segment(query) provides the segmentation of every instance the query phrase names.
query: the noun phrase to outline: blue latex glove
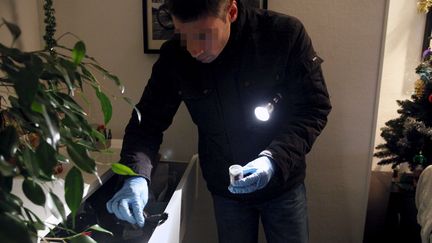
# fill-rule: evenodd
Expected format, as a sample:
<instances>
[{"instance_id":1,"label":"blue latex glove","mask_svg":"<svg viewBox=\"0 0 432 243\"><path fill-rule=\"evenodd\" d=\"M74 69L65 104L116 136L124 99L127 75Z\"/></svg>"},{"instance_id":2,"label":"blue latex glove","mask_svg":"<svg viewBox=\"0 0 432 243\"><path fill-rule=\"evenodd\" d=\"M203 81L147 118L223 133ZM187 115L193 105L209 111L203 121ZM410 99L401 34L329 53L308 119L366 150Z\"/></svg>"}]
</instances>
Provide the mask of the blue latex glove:
<instances>
[{"instance_id":1,"label":"blue latex glove","mask_svg":"<svg viewBox=\"0 0 432 243\"><path fill-rule=\"evenodd\" d=\"M265 156L262 156L250 162L243 167L243 175L251 174L239 180L233 182L228 188L231 193L239 194L244 193L250 193L263 188L267 185L274 173L274 170L272 162L270 158Z\"/></svg>"},{"instance_id":2,"label":"blue latex glove","mask_svg":"<svg viewBox=\"0 0 432 243\"><path fill-rule=\"evenodd\" d=\"M117 218L128 222L132 224L136 224L141 227L145 226L144 225L144 219L143 210L148 200L148 184L146 179L142 177L135 177L125 180L122 188L107 202L106 206L109 213L114 213Z\"/></svg>"}]
</instances>

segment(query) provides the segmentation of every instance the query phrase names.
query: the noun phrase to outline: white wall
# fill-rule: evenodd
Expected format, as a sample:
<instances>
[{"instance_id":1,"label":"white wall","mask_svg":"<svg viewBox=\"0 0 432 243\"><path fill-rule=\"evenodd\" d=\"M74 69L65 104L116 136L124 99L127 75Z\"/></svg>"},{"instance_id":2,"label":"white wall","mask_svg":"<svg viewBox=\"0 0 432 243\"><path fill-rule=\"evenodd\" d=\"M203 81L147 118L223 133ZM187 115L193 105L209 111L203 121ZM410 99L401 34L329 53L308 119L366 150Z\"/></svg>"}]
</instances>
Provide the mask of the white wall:
<instances>
[{"instance_id":1,"label":"white wall","mask_svg":"<svg viewBox=\"0 0 432 243\"><path fill-rule=\"evenodd\" d=\"M307 181L309 204L311 242L325 243L330 242L361 242L362 238L367 197L368 177L370 172L371 150L373 146L374 120L377 87L379 76L382 36L385 19L385 0L343 0L269 0L269 9L297 16L303 21L314 42L317 51L325 60L323 67L334 108L330 116L328 125L309 156ZM150 74L152 63L156 60L157 55L143 55L142 20L141 0L118 1L114 0L75 0L75 1L55 1L58 24L58 34L67 31L73 32L85 41L90 55L97 57L101 64L119 76L124 82L128 96L137 101ZM172 149L172 158L179 160L188 160L191 154L196 151L196 132L183 106L175 118L175 124L167 133L163 147L165 151ZM114 116L111 124L115 138L120 138L131 111L129 106L120 101L114 103ZM74 41L70 36L63 41L70 44ZM107 86L110 91L113 86Z\"/></svg>"},{"instance_id":2,"label":"white wall","mask_svg":"<svg viewBox=\"0 0 432 243\"><path fill-rule=\"evenodd\" d=\"M138 102L147 81L150 76L152 64L156 61L158 55L144 55L143 50L142 0L130 0L126 1L104 0L55 1L56 14L58 30L57 35L70 31L86 42L88 54L95 57L107 69L118 76L123 82L126 88L125 94L135 102ZM196 131L183 104L175 118L173 126L167 131L161 151L165 158L188 161L193 153L197 151L196 138ZM113 138L122 138L124 129L130 117L132 108L121 100L113 101L113 118L109 125L113 129ZM105 80L105 92L115 94L117 89L109 80ZM90 113L93 117L93 122L101 122L100 114L94 108ZM67 36L60 43L72 45L76 41L75 37Z\"/></svg>"},{"instance_id":3,"label":"white wall","mask_svg":"<svg viewBox=\"0 0 432 243\"><path fill-rule=\"evenodd\" d=\"M6 21L17 24L21 28L22 32L21 37L17 41L14 46L21 48L27 51L41 49L41 29L40 16L37 10L40 3L36 0L0 0L0 17L3 17ZM10 46L12 40L10 35L4 25L0 30L0 40L4 45Z\"/></svg>"},{"instance_id":4,"label":"white wall","mask_svg":"<svg viewBox=\"0 0 432 243\"><path fill-rule=\"evenodd\" d=\"M16 19L13 15L14 12L12 10L12 5L10 1L3 0L1 1L0 2L0 16L4 18L6 20L10 22L11 22ZM0 27L0 39L3 44L7 45L11 44L12 39L9 33L9 31L5 27L4 25L1 29Z\"/></svg>"},{"instance_id":5,"label":"white wall","mask_svg":"<svg viewBox=\"0 0 432 243\"><path fill-rule=\"evenodd\" d=\"M389 1L389 7L386 34L384 57L382 72L376 132L375 146L384 142L380 135L380 129L385 126L385 122L391 119L398 117L397 110L399 107L395 100L400 100L409 99L414 90L414 82L419 78L414 69L420 64L420 56L422 52L423 37L426 15L418 13L416 5L413 1ZM373 158L372 170L390 170L392 166L377 166L378 158Z\"/></svg>"},{"instance_id":6,"label":"white wall","mask_svg":"<svg viewBox=\"0 0 432 243\"><path fill-rule=\"evenodd\" d=\"M379 75L381 50L386 10L386 0L365 0L361 1L349 0L342 1L332 0L323 1L319 0L269 0L269 8L294 15L302 19L312 38L316 49L325 61L323 65L324 72L334 108L330 116L328 125L323 133L319 138L312 152L308 157L307 185L309 202L311 242L362 242L365 214L367 199L368 177L370 169L370 159L373 137L377 87Z\"/></svg>"}]
</instances>

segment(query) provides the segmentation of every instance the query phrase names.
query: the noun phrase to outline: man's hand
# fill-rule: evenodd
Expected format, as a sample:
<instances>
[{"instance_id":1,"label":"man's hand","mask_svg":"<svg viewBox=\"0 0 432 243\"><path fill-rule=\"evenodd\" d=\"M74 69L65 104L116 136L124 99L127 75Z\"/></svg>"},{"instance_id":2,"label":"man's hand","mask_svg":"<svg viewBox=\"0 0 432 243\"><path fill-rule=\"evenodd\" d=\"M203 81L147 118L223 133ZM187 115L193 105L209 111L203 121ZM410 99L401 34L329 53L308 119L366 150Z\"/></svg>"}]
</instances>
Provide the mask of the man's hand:
<instances>
[{"instance_id":1,"label":"man's hand","mask_svg":"<svg viewBox=\"0 0 432 243\"><path fill-rule=\"evenodd\" d=\"M260 189L264 188L270 180L274 173L273 165L271 159L265 156L262 156L250 162L243 167L243 174L246 175L244 178L233 182L228 188L231 193L239 194L244 193L250 193Z\"/></svg>"},{"instance_id":2,"label":"man's hand","mask_svg":"<svg viewBox=\"0 0 432 243\"><path fill-rule=\"evenodd\" d=\"M148 187L147 180L142 177L133 177L125 181L123 187L107 202L106 206L109 213L114 213L117 218L128 222L132 224L136 224L141 227L145 226L144 225L144 219L143 210L148 200Z\"/></svg>"}]
</instances>

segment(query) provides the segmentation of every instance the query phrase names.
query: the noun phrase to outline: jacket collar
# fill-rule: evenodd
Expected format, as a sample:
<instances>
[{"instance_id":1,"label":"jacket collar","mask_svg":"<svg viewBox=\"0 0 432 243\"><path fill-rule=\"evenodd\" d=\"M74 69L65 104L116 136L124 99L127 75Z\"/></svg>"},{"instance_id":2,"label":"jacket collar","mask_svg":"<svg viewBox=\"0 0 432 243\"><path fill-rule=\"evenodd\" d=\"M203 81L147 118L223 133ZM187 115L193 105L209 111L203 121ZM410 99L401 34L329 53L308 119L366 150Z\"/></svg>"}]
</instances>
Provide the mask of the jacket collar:
<instances>
[{"instance_id":1,"label":"jacket collar","mask_svg":"<svg viewBox=\"0 0 432 243\"><path fill-rule=\"evenodd\" d=\"M241 37L249 31L251 26L247 23L250 18L251 12L250 14L251 8L243 4L243 0L237 0L238 14L237 20L233 23L232 24L231 37L229 37L233 40L237 41L242 39Z\"/></svg>"},{"instance_id":2,"label":"jacket collar","mask_svg":"<svg viewBox=\"0 0 432 243\"><path fill-rule=\"evenodd\" d=\"M245 42L244 39L250 37L252 32L252 28L254 24L250 22L252 9L244 4L243 4L242 0L237 0L238 16L236 20L231 25L231 31L229 39L227 44L224 49L220 55L217 59L223 59L224 56L228 55L235 49L242 45L241 44Z\"/></svg>"}]
</instances>

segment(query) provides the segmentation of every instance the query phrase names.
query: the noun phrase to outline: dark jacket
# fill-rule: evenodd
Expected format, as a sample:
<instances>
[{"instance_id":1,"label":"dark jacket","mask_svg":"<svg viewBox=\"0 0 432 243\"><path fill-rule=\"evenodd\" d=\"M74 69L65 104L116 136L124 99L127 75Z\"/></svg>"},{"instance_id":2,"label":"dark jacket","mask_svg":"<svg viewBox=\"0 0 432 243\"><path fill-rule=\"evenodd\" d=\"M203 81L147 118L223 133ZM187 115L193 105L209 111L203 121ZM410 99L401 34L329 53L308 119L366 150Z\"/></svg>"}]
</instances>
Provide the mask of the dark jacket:
<instances>
[{"instance_id":1,"label":"dark jacket","mask_svg":"<svg viewBox=\"0 0 432 243\"><path fill-rule=\"evenodd\" d=\"M305 156L310 150L315 140L325 126L331 107L320 65L322 61L315 53L310 39L300 21L293 17L265 10L247 9L239 4L239 17L232 25L232 32L227 45L218 58L209 64L203 64L192 58L184 48L180 47L178 39L174 38L163 44L159 58L153 67L151 77L137 106L141 113L141 124L134 112L126 129L121 157L122 162L130 166L137 172L150 178L152 165L162 140L162 133L169 127L181 101L185 102L193 121L198 126L199 138L198 152L203 175L211 192L216 194L241 200L263 200L272 198L302 182L305 177ZM231 194L227 189L229 182L228 167L233 164L243 165L255 159L264 150L270 151L275 164L275 175L266 187L253 193L240 195ZM284 97L277 104L270 120L266 122L260 122L255 118L254 111L256 106L270 101L278 92ZM178 138L179 143L188 138Z\"/></svg>"}]
</instances>

